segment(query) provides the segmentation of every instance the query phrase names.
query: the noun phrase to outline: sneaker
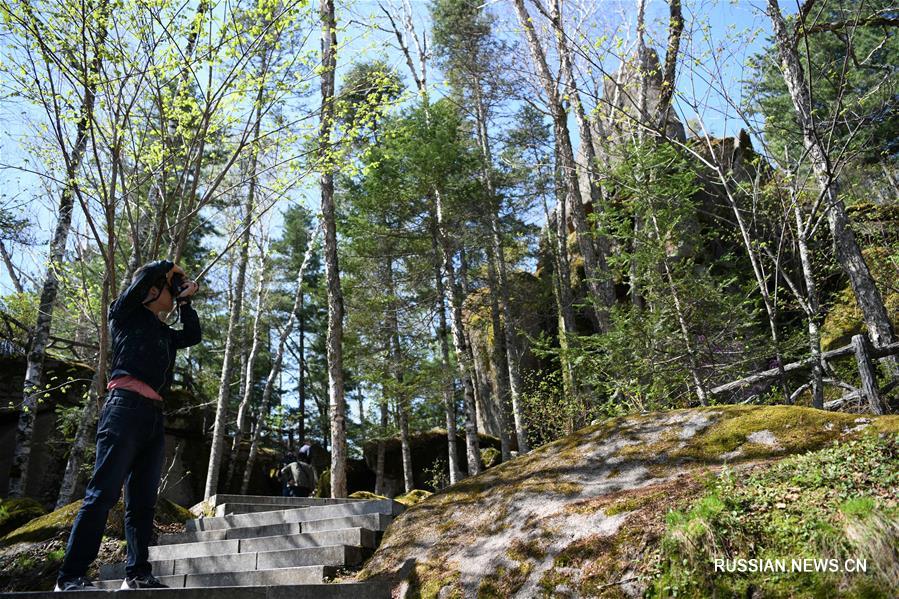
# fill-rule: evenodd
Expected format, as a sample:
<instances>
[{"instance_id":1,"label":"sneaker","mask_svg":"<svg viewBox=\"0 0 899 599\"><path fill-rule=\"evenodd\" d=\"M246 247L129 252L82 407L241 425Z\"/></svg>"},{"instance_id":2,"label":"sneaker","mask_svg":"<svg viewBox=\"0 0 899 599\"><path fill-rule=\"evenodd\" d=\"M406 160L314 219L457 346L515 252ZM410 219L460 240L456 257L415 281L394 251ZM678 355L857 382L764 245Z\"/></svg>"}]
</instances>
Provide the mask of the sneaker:
<instances>
[{"instance_id":1,"label":"sneaker","mask_svg":"<svg viewBox=\"0 0 899 599\"><path fill-rule=\"evenodd\" d=\"M144 575L146 576L128 577L125 578L120 588L121 590L140 589L169 588L169 587L161 582L151 574Z\"/></svg>"},{"instance_id":2,"label":"sneaker","mask_svg":"<svg viewBox=\"0 0 899 599\"><path fill-rule=\"evenodd\" d=\"M54 592L81 591L99 591L100 589L93 585L92 581L86 577L81 577L61 582L57 581Z\"/></svg>"}]
</instances>

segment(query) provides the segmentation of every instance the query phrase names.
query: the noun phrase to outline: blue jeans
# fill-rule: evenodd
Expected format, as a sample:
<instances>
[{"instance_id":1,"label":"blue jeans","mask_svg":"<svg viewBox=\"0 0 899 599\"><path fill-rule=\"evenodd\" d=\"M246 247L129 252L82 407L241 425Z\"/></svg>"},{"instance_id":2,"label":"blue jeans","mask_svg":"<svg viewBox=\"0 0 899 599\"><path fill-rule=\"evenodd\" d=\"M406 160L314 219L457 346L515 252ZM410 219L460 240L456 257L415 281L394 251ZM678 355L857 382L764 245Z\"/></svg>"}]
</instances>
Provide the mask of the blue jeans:
<instances>
[{"instance_id":1,"label":"blue jeans","mask_svg":"<svg viewBox=\"0 0 899 599\"><path fill-rule=\"evenodd\" d=\"M125 532L127 543L126 574L130 577L152 574L148 558L148 548L153 529L156 498L164 459L164 416L160 403L126 390L113 390L108 397L99 418L96 447L96 461L92 477L87 487L83 504L75 519L62 566L57 581L62 582L84 576L98 554L109 511L118 501L124 483L125 489Z\"/></svg>"}]
</instances>

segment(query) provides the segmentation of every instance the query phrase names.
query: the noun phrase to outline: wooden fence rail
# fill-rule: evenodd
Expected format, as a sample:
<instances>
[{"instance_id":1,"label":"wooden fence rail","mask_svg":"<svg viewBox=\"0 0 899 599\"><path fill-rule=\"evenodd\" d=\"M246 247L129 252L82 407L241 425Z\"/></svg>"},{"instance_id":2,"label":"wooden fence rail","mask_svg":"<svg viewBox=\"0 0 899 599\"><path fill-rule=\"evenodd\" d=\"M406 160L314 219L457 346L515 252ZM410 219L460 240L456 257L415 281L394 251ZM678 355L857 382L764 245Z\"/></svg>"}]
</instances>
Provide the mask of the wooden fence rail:
<instances>
[{"instance_id":1,"label":"wooden fence rail","mask_svg":"<svg viewBox=\"0 0 899 599\"><path fill-rule=\"evenodd\" d=\"M873 346L866 336L861 334L853 337L849 345L822 353L821 360L826 361L855 356L858 366L861 383L859 391L863 399L867 402L872 413L882 414L887 411L877 387L873 361L879 359L899 354L899 342L879 347ZM798 361L787 364L781 367L758 372L738 380L718 386L709 391L714 395L738 390L747 386L780 378L781 374L808 369L813 363L813 358L809 356Z\"/></svg>"}]
</instances>

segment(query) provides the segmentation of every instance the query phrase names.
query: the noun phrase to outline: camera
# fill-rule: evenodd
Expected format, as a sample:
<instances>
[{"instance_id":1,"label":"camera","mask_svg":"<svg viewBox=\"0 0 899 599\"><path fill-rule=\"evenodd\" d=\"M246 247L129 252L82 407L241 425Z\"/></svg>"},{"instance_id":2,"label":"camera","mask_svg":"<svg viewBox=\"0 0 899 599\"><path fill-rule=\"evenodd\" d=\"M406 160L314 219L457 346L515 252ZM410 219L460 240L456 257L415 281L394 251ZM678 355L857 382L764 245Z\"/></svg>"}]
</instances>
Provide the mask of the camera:
<instances>
[{"instance_id":1,"label":"camera","mask_svg":"<svg viewBox=\"0 0 899 599\"><path fill-rule=\"evenodd\" d=\"M186 280L184 276L179 273L173 273L171 280L171 289L173 297L177 297L186 289L188 285Z\"/></svg>"}]
</instances>

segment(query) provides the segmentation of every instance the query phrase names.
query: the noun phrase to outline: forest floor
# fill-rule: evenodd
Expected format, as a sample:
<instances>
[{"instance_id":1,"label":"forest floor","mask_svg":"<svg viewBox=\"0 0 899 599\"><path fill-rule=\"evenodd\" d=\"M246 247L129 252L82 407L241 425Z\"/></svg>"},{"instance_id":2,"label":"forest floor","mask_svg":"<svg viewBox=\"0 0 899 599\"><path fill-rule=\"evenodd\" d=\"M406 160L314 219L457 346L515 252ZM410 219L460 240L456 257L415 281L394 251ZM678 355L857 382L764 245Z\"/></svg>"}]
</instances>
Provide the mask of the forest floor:
<instances>
[{"instance_id":1,"label":"forest floor","mask_svg":"<svg viewBox=\"0 0 899 599\"><path fill-rule=\"evenodd\" d=\"M402 580L398 594L408 597L523 597L634 597L648 592L655 596L707 596L716 582L700 571L711 569L710 557L740 550L722 541L713 518L684 517L684 530L676 528L678 514L692 515L697 502L726 503L706 496L722 481L753 481L784 459L863 439L894 439L899 431L899 416L873 418L790 406L726 406L643 414L604 421L443 490L403 513L388 530L382 544L357 578L389 576ZM787 503L802 504L802 488L785 484L784 497L750 498L755 502L771 502L765 514L789 522ZM895 510L899 500L893 479L861 481L849 491L873 491L886 508ZM732 533L741 526L760 528L751 515L757 506L719 508L712 516L748 511L738 524L729 524ZM687 544L693 570L672 567L667 561ZM740 593L755 598L753 580L739 580ZM848 588L843 579L823 578L816 583L834 588ZM899 523L893 520L874 532L899 533ZM892 582L889 573L873 582L873 590ZM800 517L792 531L801 537L804 523ZM815 484L835 486L821 474ZM872 557L890 566L891 556ZM882 454L872 455L872 464L883 462ZM767 482L751 488L780 488ZM746 542L767 542L763 536Z\"/></svg>"}]
</instances>

